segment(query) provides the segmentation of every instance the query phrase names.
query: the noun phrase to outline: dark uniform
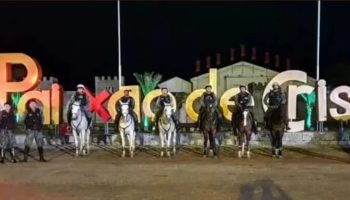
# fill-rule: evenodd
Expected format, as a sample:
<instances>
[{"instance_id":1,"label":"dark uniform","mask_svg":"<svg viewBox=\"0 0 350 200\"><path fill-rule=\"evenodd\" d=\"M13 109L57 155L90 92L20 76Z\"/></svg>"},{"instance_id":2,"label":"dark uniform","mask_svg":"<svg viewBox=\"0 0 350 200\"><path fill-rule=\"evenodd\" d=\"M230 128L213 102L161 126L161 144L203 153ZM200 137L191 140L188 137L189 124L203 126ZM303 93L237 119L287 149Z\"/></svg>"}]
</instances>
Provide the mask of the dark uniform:
<instances>
[{"instance_id":1,"label":"dark uniform","mask_svg":"<svg viewBox=\"0 0 350 200\"><path fill-rule=\"evenodd\" d=\"M250 113L253 119L253 132L256 133L257 129L257 128L254 115L253 112L253 108L252 95L248 92L241 92L236 96L235 100L236 108L232 116L233 117L232 122L235 128L234 129L235 135L236 133L237 124L236 124L238 115L246 109L249 110Z\"/></svg>"},{"instance_id":2,"label":"dark uniform","mask_svg":"<svg viewBox=\"0 0 350 200\"><path fill-rule=\"evenodd\" d=\"M218 115L220 119L219 121L223 120L222 119L221 115L218 109L218 103L217 98L214 92L207 92L207 91L203 93L201 97L200 104L198 120L199 124L198 125L201 130L202 128L202 124L200 123L204 120L202 119L206 103L212 103L214 106L214 108Z\"/></svg>"},{"instance_id":3,"label":"dark uniform","mask_svg":"<svg viewBox=\"0 0 350 200\"><path fill-rule=\"evenodd\" d=\"M71 111L71 107L75 101L79 101L83 111L86 117L87 117L88 123L89 124L91 123L92 115L90 109L90 102L88 96L84 93L75 92L70 99L67 104L68 105L67 112L67 120L70 126L71 124L71 119L72 115Z\"/></svg>"},{"instance_id":4,"label":"dark uniform","mask_svg":"<svg viewBox=\"0 0 350 200\"><path fill-rule=\"evenodd\" d=\"M11 154L11 158L13 162L17 162L16 161L14 157L14 149L16 145L16 143L15 136L13 131L15 127L16 119L14 112L11 109L10 112L4 110L0 112L0 140L1 156L1 160L2 164L4 162L5 150L9 149Z\"/></svg>"},{"instance_id":5,"label":"dark uniform","mask_svg":"<svg viewBox=\"0 0 350 200\"><path fill-rule=\"evenodd\" d=\"M37 108L34 112L30 109L28 109L28 111L25 117L24 124L25 122L26 129L27 135L26 133L25 145L24 158L24 162L27 162L27 158L29 153L29 151L34 139L38 148L40 159L41 162L45 162L45 160L43 154L44 137L42 132L43 124L43 115L40 109Z\"/></svg>"},{"instance_id":6,"label":"dark uniform","mask_svg":"<svg viewBox=\"0 0 350 200\"><path fill-rule=\"evenodd\" d=\"M124 96L119 100L124 103L128 103L129 109L129 114L132 116L135 123L135 131L138 131L138 118L135 112L134 111L135 105L135 101L133 97L129 96ZM115 118L115 121L117 125L117 129L118 127L119 121L122 115L121 106L120 102L118 101L116 106L117 114Z\"/></svg>"},{"instance_id":7,"label":"dark uniform","mask_svg":"<svg viewBox=\"0 0 350 200\"><path fill-rule=\"evenodd\" d=\"M268 103L268 109L265 115L265 123L267 128L269 125L268 123L272 110L276 109L280 107L282 108L281 111L283 112L282 115L284 119L283 119L287 129L289 129L288 125L287 106L287 102L285 94L282 91L280 87L277 91L273 90L271 90L265 98L264 101L267 105Z\"/></svg>"},{"instance_id":8,"label":"dark uniform","mask_svg":"<svg viewBox=\"0 0 350 200\"><path fill-rule=\"evenodd\" d=\"M163 94L159 96L156 101L157 111L155 115L155 128L157 133L158 131L158 123L160 116L161 116L165 106L165 104L169 104L173 105L172 99L170 95L169 94L163 95ZM179 128L177 120L173 112L172 117L172 118L175 124L177 130Z\"/></svg>"}]
</instances>

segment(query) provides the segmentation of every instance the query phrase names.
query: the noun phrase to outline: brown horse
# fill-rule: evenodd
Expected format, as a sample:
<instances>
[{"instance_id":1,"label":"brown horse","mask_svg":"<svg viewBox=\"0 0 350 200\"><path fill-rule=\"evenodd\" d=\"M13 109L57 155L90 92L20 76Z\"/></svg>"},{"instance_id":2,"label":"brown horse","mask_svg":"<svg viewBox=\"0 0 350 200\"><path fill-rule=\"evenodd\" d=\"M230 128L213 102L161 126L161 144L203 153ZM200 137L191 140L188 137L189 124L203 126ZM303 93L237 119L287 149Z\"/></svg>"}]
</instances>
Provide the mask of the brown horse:
<instances>
[{"instance_id":1,"label":"brown horse","mask_svg":"<svg viewBox=\"0 0 350 200\"><path fill-rule=\"evenodd\" d=\"M237 128L238 130L239 149L238 154L239 159L243 156L244 156L245 150L247 154L247 158L250 159L250 147L251 149L250 143L252 132L253 123L254 123L252 115L250 113L249 109L242 109L238 110L236 115L236 119L232 119L236 121L235 126L232 128Z\"/></svg>"},{"instance_id":2,"label":"brown horse","mask_svg":"<svg viewBox=\"0 0 350 200\"><path fill-rule=\"evenodd\" d=\"M218 127L220 122L219 113L217 113L217 109L215 109L214 104L211 102L206 102L205 105L202 116L201 121L201 130L203 130L204 140L204 148L203 155L205 158L208 154L208 150L207 145L208 145L208 141L209 139L210 146L210 150L214 151L213 152L214 158L217 158L219 149L218 145L217 134Z\"/></svg>"},{"instance_id":3,"label":"brown horse","mask_svg":"<svg viewBox=\"0 0 350 200\"><path fill-rule=\"evenodd\" d=\"M269 108L271 109L270 114L270 116L268 120L268 128L271 134L272 152L273 157L282 158L282 141L284 133L285 124L284 120L283 111L282 109L286 109L281 106L280 106L276 108Z\"/></svg>"}]
</instances>

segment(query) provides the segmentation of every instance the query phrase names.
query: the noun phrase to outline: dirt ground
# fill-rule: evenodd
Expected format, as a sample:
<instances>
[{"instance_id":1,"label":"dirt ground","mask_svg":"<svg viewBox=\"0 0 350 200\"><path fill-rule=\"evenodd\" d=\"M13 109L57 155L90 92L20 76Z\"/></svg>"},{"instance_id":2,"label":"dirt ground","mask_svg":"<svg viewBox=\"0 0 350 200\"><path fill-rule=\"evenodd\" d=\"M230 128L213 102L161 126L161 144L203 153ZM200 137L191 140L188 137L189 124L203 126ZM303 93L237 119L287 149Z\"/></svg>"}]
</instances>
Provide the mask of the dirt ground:
<instances>
[{"instance_id":1,"label":"dirt ground","mask_svg":"<svg viewBox=\"0 0 350 200\"><path fill-rule=\"evenodd\" d=\"M19 162L14 164L8 162L0 166L0 200L112 200L117 199L134 200L193 200L198 199L202 200L259 199L273 200L292 199L349 199L348 194L350 186L350 155L337 147L317 148L286 148L282 159L273 159L270 155L270 150L266 148L254 149L251 160L237 158L236 153L232 147L226 147L221 152L220 159L202 158L200 148L185 148L180 150L176 156L170 159L158 157L158 150L153 148L138 151L135 158L120 158L121 151L111 147L97 146L88 157L74 158L69 148L56 148L47 150L46 155L49 163L40 163L32 158L26 163ZM37 152L33 149L31 153L37 160ZM16 155L21 159L23 155Z\"/></svg>"}]
</instances>

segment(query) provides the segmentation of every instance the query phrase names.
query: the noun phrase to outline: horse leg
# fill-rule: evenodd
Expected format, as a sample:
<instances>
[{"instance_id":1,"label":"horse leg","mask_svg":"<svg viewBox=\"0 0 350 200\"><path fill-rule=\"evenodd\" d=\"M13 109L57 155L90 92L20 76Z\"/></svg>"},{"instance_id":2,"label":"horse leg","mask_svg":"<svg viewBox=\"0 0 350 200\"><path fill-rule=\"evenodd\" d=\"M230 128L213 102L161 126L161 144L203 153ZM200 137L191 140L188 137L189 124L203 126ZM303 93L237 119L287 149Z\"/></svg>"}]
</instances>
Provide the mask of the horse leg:
<instances>
[{"instance_id":1,"label":"horse leg","mask_svg":"<svg viewBox=\"0 0 350 200\"><path fill-rule=\"evenodd\" d=\"M121 139L122 147L122 153L121 157L123 157L124 159L125 155L125 140L124 129L120 128L120 132L119 130Z\"/></svg>"},{"instance_id":2,"label":"horse leg","mask_svg":"<svg viewBox=\"0 0 350 200\"><path fill-rule=\"evenodd\" d=\"M75 145L75 157L78 157L79 153L78 148L78 140L77 133L75 129L74 128L72 132L73 134Z\"/></svg>"},{"instance_id":3,"label":"horse leg","mask_svg":"<svg viewBox=\"0 0 350 200\"><path fill-rule=\"evenodd\" d=\"M164 141L164 134L163 130L159 130L160 138L160 142L161 148L160 157L163 157L164 155L164 144L165 146Z\"/></svg>"},{"instance_id":4,"label":"horse leg","mask_svg":"<svg viewBox=\"0 0 350 200\"><path fill-rule=\"evenodd\" d=\"M86 148L85 150L86 146L86 140L85 142L86 138L86 130L82 130L81 133L81 141L80 150L82 155L85 156L86 154Z\"/></svg>"},{"instance_id":5,"label":"horse leg","mask_svg":"<svg viewBox=\"0 0 350 200\"><path fill-rule=\"evenodd\" d=\"M217 132L215 128L212 128L211 133L212 131L212 143L211 145L213 150L214 158L217 158L218 154L218 147L219 147L218 143L218 139Z\"/></svg>"},{"instance_id":6,"label":"horse leg","mask_svg":"<svg viewBox=\"0 0 350 200\"><path fill-rule=\"evenodd\" d=\"M177 154L176 153L177 138L177 132L175 129L173 132L173 139L172 137L173 141L173 155Z\"/></svg>"},{"instance_id":7,"label":"horse leg","mask_svg":"<svg viewBox=\"0 0 350 200\"><path fill-rule=\"evenodd\" d=\"M15 148L11 148L11 158L13 163L16 163L17 162L15 158Z\"/></svg>"},{"instance_id":8,"label":"horse leg","mask_svg":"<svg viewBox=\"0 0 350 200\"><path fill-rule=\"evenodd\" d=\"M204 144L203 157L207 157L207 152L208 154L207 150L208 138L208 133L206 129L204 129L203 132L204 139L204 143L202 144Z\"/></svg>"},{"instance_id":9,"label":"horse leg","mask_svg":"<svg viewBox=\"0 0 350 200\"><path fill-rule=\"evenodd\" d=\"M131 150L130 155L132 159L134 157L135 145L135 138L136 134L135 130L132 130L130 134L130 142Z\"/></svg>"},{"instance_id":10,"label":"horse leg","mask_svg":"<svg viewBox=\"0 0 350 200\"><path fill-rule=\"evenodd\" d=\"M172 133L170 129L167 135L167 139L166 143L167 141L166 146L167 155L170 159L171 156L170 151L171 142L173 141L171 139Z\"/></svg>"},{"instance_id":11,"label":"horse leg","mask_svg":"<svg viewBox=\"0 0 350 200\"><path fill-rule=\"evenodd\" d=\"M90 152L90 131L89 127L86 131L86 153L89 154Z\"/></svg>"},{"instance_id":12,"label":"horse leg","mask_svg":"<svg viewBox=\"0 0 350 200\"><path fill-rule=\"evenodd\" d=\"M271 147L272 155L274 158L276 155L275 151L276 145L276 135L275 131L271 129L270 133L271 135L271 140L272 140L271 144L272 148Z\"/></svg>"},{"instance_id":13,"label":"horse leg","mask_svg":"<svg viewBox=\"0 0 350 200\"><path fill-rule=\"evenodd\" d=\"M250 143L252 132L253 131L248 131L246 135L246 144L247 154L247 158L250 159L250 150L251 148Z\"/></svg>"},{"instance_id":14,"label":"horse leg","mask_svg":"<svg viewBox=\"0 0 350 200\"><path fill-rule=\"evenodd\" d=\"M211 127L208 132L209 136L210 150L213 151L213 156L216 157L215 147L215 143L214 134L215 134L213 129Z\"/></svg>"},{"instance_id":15,"label":"horse leg","mask_svg":"<svg viewBox=\"0 0 350 200\"><path fill-rule=\"evenodd\" d=\"M1 151L1 158L0 162L3 163L5 162L5 154L4 156L5 151L4 153L4 148L1 148L0 153Z\"/></svg>"},{"instance_id":16,"label":"horse leg","mask_svg":"<svg viewBox=\"0 0 350 200\"><path fill-rule=\"evenodd\" d=\"M279 132L278 143L278 147L279 151L278 154L279 158L282 158L282 147L283 149L282 145L282 141L284 133L283 130Z\"/></svg>"},{"instance_id":17,"label":"horse leg","mask_svg":"<svg viewBox=\"0 0 350 200\"><path fill-rule=\"evenodd\" d=\"M245 137L244 130L239 130L239 147L238 154L238 158L242 158L242 157L244 154L244 148L245 142L244 144Z\"/></svg>"},{"instance_id":18,"label":"horse leg","mask_svg":"<svg viewBox=\"0 0 350 200\"><path fill-rule=\"evenodd\" d=\"M132 144L131 133L130 131L127 135L128 143L129 153L130 157L134 156L130 154L133 154L131 153L132 151Z\"/></svg>"}]
</instances>

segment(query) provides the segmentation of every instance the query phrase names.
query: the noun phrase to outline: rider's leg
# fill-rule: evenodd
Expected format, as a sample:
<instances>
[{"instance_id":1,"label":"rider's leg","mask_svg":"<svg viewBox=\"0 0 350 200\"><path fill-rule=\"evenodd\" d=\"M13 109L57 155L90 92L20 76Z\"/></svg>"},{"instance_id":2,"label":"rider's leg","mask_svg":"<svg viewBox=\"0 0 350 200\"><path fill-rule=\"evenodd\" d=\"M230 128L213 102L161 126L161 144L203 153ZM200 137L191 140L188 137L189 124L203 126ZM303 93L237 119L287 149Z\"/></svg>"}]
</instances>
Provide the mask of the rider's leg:
<instances>
[{"instance_id":1,"label":"rider's leg","mask_svg":"<svg viewBox=\"0 0 350 200\"><path fill-rule=\"evenodd\" d=\"M155 128L155 132L158 133L159 132L158 123L161 112L161 109L160 109L156 112L155 117L154 124Z\"/></svg>"},{"instance_id":2,"label":"rider's leg","mask_svg":"<svg viewBox=\"0 0 350 200\"><path fill-rule=\"evenodd\" d=\"M135 112L133 111L129 111L132 113L130 113L135 123L135 131L137 132L139 130L138 125L139 127L138 118Z\"/></svg>"},{"instance_id":3,"label":"rider's leg","mask_svg":"<svg viewBox=\"0 0 350 200\"><path fill-rule=\"evenodd\" d=\"M118 112L115 118L116 129L118 133L119 131L119 122L121 117L121 113L119 112Z\"/></svg>"},{"instance_id":4,"label":"rider's leg","mask_svg":"<svg viewBox=\"0 0 350 200\"><path fill-rule=\"evenodd\" d=\"M268 108L265 114L264 119L265 124L265 128L269 128L269 121L271 112L271 108Z\"/></svg>"},{"instance_id":5,"label":"rider's leg","mask_svg":"<svg viewBox=\"0 0 350 200\"><path fill-rule=\"evenodd\" d=\"M237 117L236 119L237 116L236 111L237 110L233 111L231 119L231 123L233 128L233 132L234 136L237 136L237 126L236 121Z\"/></svg>"},{"instance_id":6,"label":"rider's leg","mask_svg":"<svg viewBox=\"0 0 350 200\"><path fill-rule=\"evenodd\" d=\"M72 113L70 107L67 112L67 120L69 127L71 124Z\"/></svg>"},{"instance_id":7,"label":"rider's leg","mask_svg":"<svg viewBox=\"0 0 350 200\"><path fill-rule=\"evenodd\" d=\"M174 121L176 130L179 131L179 127L180 129L179 125L178 120L174 112L173 112L171 116L172 120Z\"/></svg>"},{"instance_id":8,"label":"rider's leg","mask_svg":"<svg viewBox=\"0 0 350 200\"><path fill-rule=\"evenodd\" d=\"M203 127L202 129L202 123L203 113L203 109L205 108L201 107L200 106L199 113L197 123L198 123L199 131L202 131Z\"/></svg>"},{"instance_id":9,"label":"rider's leg","mask_svg":"<svg viewBox=\"0 0 350 200\"><path fill-rule=\"evenodd\" d=\"M253 131L256 135L257 132L257 122L256 122L254 114L252 110L250 110L250 113L252 117L253 123L252 125Z\"/></svg>"},{"instance_id":10,"label":"rider's leg","mask_svg":"<svg viewBox=\"0 0 350 200\"><path fill-rule=\"evenodd\" d=\"M280 110L282 110L282 114L284 122L286 126L286 128L285 126L286 130L290 130L288 116L287 109L287 105L282 105L282 109Z\"/></svg>"}]
</instances>

